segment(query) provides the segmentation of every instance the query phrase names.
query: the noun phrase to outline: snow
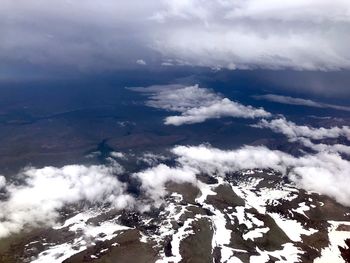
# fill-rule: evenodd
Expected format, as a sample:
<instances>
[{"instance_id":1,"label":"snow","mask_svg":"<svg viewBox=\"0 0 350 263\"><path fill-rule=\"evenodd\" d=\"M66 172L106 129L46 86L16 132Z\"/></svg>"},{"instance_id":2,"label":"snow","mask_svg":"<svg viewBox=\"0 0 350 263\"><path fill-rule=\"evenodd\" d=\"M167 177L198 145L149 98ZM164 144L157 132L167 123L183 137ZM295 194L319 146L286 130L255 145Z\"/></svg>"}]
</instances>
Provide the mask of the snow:
<instances>
[{"instance_id":1,"label":"snow","mask_svg":"<svg viewBox=\"0 0 350 263\"><path fill-rule=\"evenodd\" d=\"M262 236L270 230L268 227L264 227L266 228L256 228L244 234L243 235L243 239L247 240L250 239L253 241L255 241L253 240L257 238L264 237Z\"/></svg>"},{"instance_id":2,"label":"snow","mask_svg":"<svg viewBox=\"0 0 350 263\"><path fill-rule=\"evenodd\" d=\"M331 225L328 229L329 246L321 250L321 255L320 257L315 259L314 263L330 263L328 262L337 263L343 263L344 261L340 255L340 250L339 252L338 246L345 246L345 239L350 238L350 231L338 231L337 229L341 224L345 225L350 226L350 222L338 221L329 221L327 222Z\"/></svg>"},{"instance_id":3,"label":"snow","mask_svg":"<svg viewBox=\"0 0 350 263\"><path fill-rule=\"evenodd\" d=\"M140 231L140 240L139 238L140 242L145 243L149 242L148 241L148 237L142 233Z\"/></svg>"},{"instance_id":4,"label":"snow","mask_svg":"<svg viewBox=\"0 0 350 263\"><path fill-rule=\"evenodd\" d=\"M107 221L103 222L98 225L92 225L87 223L88 219L95 217L99 213L91 211L80 213L66 220L62 226L55 227L55 229L61 229L69 226L69 231L74 232L80 236L71 241L66 243L54 245L49 247L44 251L39 254L37 259L33 260L32 263L59 263L68 258L86 249L88 245L93 245L95 241L103 241L110 240L118 235L117 231L123 230L130 229L129 227L123 226L111 221ZM105 236L99 236L102 232Z\"/></svg>"},{"instance_id":5,"label":"snow","mask_svg":"<svg viewBox=\"0 0 350 263\"><path fill-rule=\"evenodd\" d=\"M73 250L73 245L68 243L64 243L59 245L53 246L43 252L40 253L37 259L36 259L30 262L33 263L60 263L66 259L86 249L88 247L84 246L80 246L79 248L74 248ZM77 239L73 241L76 245L78 243L82 244L82 239Z\"/></svg>"},{"instance_id":6,"label":"snow","mask_svg":"<svg viewBox=\"0 0 350 263\"><path fill-rule=\"evenodd\" d=\"M244 175L251 175L255 173L254 171L249 169L250 170L242 171L241 170L241 174Z\"/></svg>"},{"instance_id":7,"label":"snow","mask_svg":"<svg viewBox=\"0 0 350 263\"><path fill-rule=\"evenodd\" d=\"M205 203L205 199L206 200L208 195L217 195L217 193L213 191L212 192L213 185L209 185L201 182L199 180L198 185L198 186L201 192L201 196L195 200L201 204ZM219 185L219 183L214 185L215 187Z\"/></svg>"},{"instance_id":8,"label":"snow","mask_svg":"<svg viewBox=\"0 0 350 263\"><path fill-rule=\"evenodd\" d=\"M194 220L195 219L187 219L184 223L184 224L172 237L171 245L172 247L172 252L173 256L171 257L163 257L162 259L155 261L159 263L162 262L166 262L177 263L181 261L182 257L180 253L180 245L182 240L192 234L194 234L193 230L191 229L191 225Z\"/></svg>"},{"instance_id":9,"label":"snow","mask_svg":"<svg viewBox=\"0 0 350 263\"><path fill-rule=\"evenodd\" d=\"M298 208L296 209L292 209L292 211L296 212L303 215L308 218L308 217L305 213L305 211L309 211L310 209L311 208L304 203L306 202L301 202L303 203L300 203Z\"/></svg>"},{"instance_id":10,"label":"snow","mask_svg":"<svg viewBox=\"0 0 350 263\"><path fill-rule=\"evenodd\" d=\"M203 208L210 210L214 214L208 218L212 221L213 226L212 249L216 247L221 248L221 258L222 262L229 262L230 259L233 263L233 260L238 263L237 259L232 258L234 249L226 246L230 244L231 236L232 231L226 228L227 221L225 215L221 211L217 209L213 206L209 204L205 203L208 195L216 195L217 193L213 191L218 185L223 184L223 179L218 177L218 184L209 185L199 182L198 186L200 188L202 195L195 200L201 204Z\"/></svg>"},{"instance_id":11,"label":"snow","mask_svg":"<svg viewBox=\"0 0 350 263\"><path fill-rule=\"evenodd\" d=\"M98 215L99 214L95 212L91 210L81 213L79 213L72 217L66 220L61 226L56 226L52 228L58 230L72 225L76 226L80 225L84 225L89 219L94 217Z\"/></svg>"},{"instance_id":12,"label":"snow","mask_svg":"<svg viewBox=\"0 0 350 263\"><path fill-rule=\"evenodd\" d=\"M250 257L250 263L262 263L269 262L270 256L274 257L278 259L278 261L274 261L274 262L279 263L291 263L300 262L299 259L299 255L303 253L303 251L302 251L296 247L291 243L287 243L283 245L283 249L282 250L270 251L263 251L258 248L256 249L259 254L260 255L255 255Z\"/></svg>"},{"instance_id":13,"label":"snow","mask_svg":"<svg viewBox=\"0 0 350 263\"><path fill-rule=\"evenodd\" d=\"M255 217L254 216L254 215L250 213L246 213L247 217L250 219L253 224L259 227L260 227L264 226L264 222L260 220Z\"/></svg>"},{"instance_id":14,"label":"snow","mask_svg":"<svg viewBox=\"0 0 350 263\"><path fill-rule=\"evenodd\" d=\"M148 238L155 240L159 246L162 243L166 237L171 236L172 238L171 244L172 248L172 257L166 257L164 252L160 253L160 258L156 261L157 263L168 262L180 262L182 258L180 252L180 244L182 240L191 234L195 234L190 227L194 219L189 219L184 222L184 225L177 230L174 230L172 223L174 221L180 221L181 216L187 211L187 207L180 204L182 200L182 196L177 193L172 193L165 206L165 210L161 212L160 217L165 219L162 219L162 224L158 230L158 235L152 236Z\"/></svg>"},{"instance_id":15,"label":"snow","mask_svg":"<svg viewBox=\"0 0 350 263\"><path fill-rule=\"evenodd\" d=\"M290 239L295 242L299 242L302 241L301 236L302 235L311 235L316 232L318 231L316 230L311 228L307 230L301 224L301 223L295 220L289 219L286 218L277 213L268 213L274 220L280 229L281 228Z\"/></svg>"},{"instance_id":16,"label":"snow","mask_svg":"<svg viewBox=\"0 0 350 263\"><path fill-rule=\"evenodd\" d=\"M130 229L129 227L124 226L117 224L113 222L108 221L102 223L98 226L87 225L86 227L82 229L85 236L88 237L92 237L95 239L93 240L104 241L109 240L118 235L114 232ZM103 238L98 235L102 233L106 234Z\"/></svg>"},{"instance_id":17,"label":"snow","mask_svg":"<svg viewBox=\"0 0 350 263\"><path fill-rule=\"evenodd\" d=\"M238 206L234 208L236 208L236 212L231 213L230 217L233 221L233 217L231 215L235 216L237 218L239 226L240 225L245 224L248 229L252 228L252 223L251 221L246 219L245 216L245 207L243 206Z\"/></svg>"}]
</instances>

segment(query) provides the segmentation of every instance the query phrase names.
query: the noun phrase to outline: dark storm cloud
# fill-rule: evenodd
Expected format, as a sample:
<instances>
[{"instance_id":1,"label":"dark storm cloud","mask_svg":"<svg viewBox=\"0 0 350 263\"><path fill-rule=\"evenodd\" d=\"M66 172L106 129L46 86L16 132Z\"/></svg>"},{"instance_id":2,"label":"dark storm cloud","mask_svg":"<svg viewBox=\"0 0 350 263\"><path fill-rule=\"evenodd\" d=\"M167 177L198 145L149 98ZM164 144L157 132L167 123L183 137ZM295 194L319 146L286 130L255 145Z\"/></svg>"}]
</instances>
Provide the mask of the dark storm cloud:
<instances>
[{"instance_id":1,"label":"dark storm cloud","mask_svg":"<svg viewBox=\"0 0 350 263\"><path fill-rule=\"evenodd\" d=\"M0 56L3 63L27 64L32 65L60 66L76 68L83 70L101 70L136 65L136 61L143 55L148 56L147 45L144 41L146 39L140 26L148 18L142 13L152 7L151 3L145 4L132 2L125 4L120 1L105 1L101 2L91 1L48 1L31 0L29 1L5 1L0 4L1 22L0 29L3 36L0 46Z\"/></svg>"},{"instance_id":2,"label":"dark storm cloud","mask_svg":"<svg viewBox=\"0 0 350 263\"><path fill-rule=\"evenodd\" d=\"M0 69L4 72L10 72L20 65L59 66L84 70L100 70L124 67L141 67L145 64L158 66L165 63L190 65L232 69L261 68L277 69L288 68L303 70L334 70L350 68L349 43L350 2L346 0L338 0L330 2L326 0L312 0L282 1L270 0L262 2L257 0L217 0L213 1L193 0L107 1L79 0L53 1L35 0L2 0L0 7L0 30L2 38L0 45Z\"/></svg>"}]
</instances>

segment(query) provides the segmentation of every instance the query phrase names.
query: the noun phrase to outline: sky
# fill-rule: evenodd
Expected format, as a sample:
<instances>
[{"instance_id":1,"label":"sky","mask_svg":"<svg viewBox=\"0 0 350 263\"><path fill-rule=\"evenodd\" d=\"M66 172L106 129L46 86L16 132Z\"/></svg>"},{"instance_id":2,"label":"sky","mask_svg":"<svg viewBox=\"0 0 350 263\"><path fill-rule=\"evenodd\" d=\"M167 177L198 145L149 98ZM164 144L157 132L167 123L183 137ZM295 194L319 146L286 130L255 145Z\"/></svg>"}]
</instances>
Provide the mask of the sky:
<instances>
[{"instance_id":1,"label":"sky","mask_svg":"<svg viewBox=\"0 0 350 263\"><path fill-rule=\"evenodd\" d=\"M91 72L152 66L163 66L182 65L201 66L217 69L282 69L327 71L348 70L350 66L350 2L346 0L287 0L283 1L273 0L167 0L131 1L57 0L2 0L0 6L0 76L16 75L20 71L47 68L60 69L64 71L84 71Z\"/></svg>"}]
</instances>

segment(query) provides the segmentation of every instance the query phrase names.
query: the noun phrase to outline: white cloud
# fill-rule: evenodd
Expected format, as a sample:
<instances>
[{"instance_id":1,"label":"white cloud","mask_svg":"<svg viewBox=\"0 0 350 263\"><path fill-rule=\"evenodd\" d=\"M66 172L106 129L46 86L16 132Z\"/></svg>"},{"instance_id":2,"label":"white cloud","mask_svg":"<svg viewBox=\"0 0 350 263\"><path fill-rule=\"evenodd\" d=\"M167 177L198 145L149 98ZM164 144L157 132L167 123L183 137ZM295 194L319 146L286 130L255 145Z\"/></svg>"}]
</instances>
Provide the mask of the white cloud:
<instances>
[{"instance_id":1,"label":"white cloud","mask_svg":"<svg viewBox=\"0 0 350 263\"><path fill-rule=\"evenodd\" d=\"M136 62L136 64L140 65L144 65L143 66L148 64L142 59L138 59Z\"/></svg>"},{"instance_id":2,"label":"white cloud","mask_svg":"<svg viewBox=\"0 0 350 263\"><path fill-rule=\"evenodd\" d=\"M151 94L147 105L151 107L158 108L170 111L176 111L182 114L178 116L170 116L165 119L165 124L178 126L185 124L201 123L209 119L215 119L224 117L245 118L269 117L271 114L260 108L255 108L251 106L246 106L223 97L207 89L201 88L197 85L184 87L180 85L170 85L166 86L152 86L148 88L132 88L132 90Z\"/></svg>"},{"instance_id":3,"label":"white cloud","mask_svg":"<svg viewBox=\"0 0 350 263\"><path fill-rule=\"evenodd\" d=\"M60 168L46 167L41 169L29 168L18 175L22 185L8 183L5 187L8 198L0 202L0 238L22 230L28 226L53 226L59 217L59 211L68 205L73 205L81 202L94 204L111 203L113 207L120 209L133 207L141 211L145 211L154 206L158 207L163 201L163 197L167 194L166 187L167 182L199 184L195 176L204 173L213 176L222 176L226 174L241 170L259 168L271 168L287 176L298 186L304 189L328 195L344 205L350 205L350 191L348 186L350 182L350 162L335 153L325 152L297 157L281 152L262 147L246 146L236 150L221 150L207 146L202 145L198 146L178 146L173 148L172 152L176 157L174 165L159 164L131 175L140 181L141 194L142 199L136 200L126 193L126 185L116 179L115 174L121 172L120 166L93 166L71 165Z\"/></svg>"},{"instance_id":4,"label":"white cloud","mask_svg":"<svg viewBox=\"0 0 350 263\"><path fill-rule=\"evenodd\" d=\"M255 147L247 146L237 150L227 151L217 149L202 145L197 147L183 146L178 146L173 149L173 153L179 156L178 162L187 167L191 167L205 173L222 176L226 173L237 171L242 169L265 168L272 168L286 175L288 170L288 176L297 186L310 191L315 191L327 195L334 198L339 202L345 205L350 205L350 190L348 186L350 183L350 161L341 158L338 154L323 152L312 155L305 155L298 158L282 152L270 150L264 147Z\"/></svg>"},{"instance_id":5,"label":"white cloud","mask_svg":"<svg viewBox=\"0 0 350 263\"><path fill-rule=\"evenodd\" d=\"M111 151L110 156L117 159L127 159L126 155L124 153L120 152L112 152Z\"/></svg>"},{"instance_id":6,"label":"white cloud","mask_svg":"<svg viewBox=\"0 0 350 263\"><path fill-rule=\"evenodd\" d=\"M332 3L326 0L287 0L282 2L277 0L268 0L263 3L258 0L240 1L235 1L238 7L230 12L229 17L253 17L260 20L265 20L274 19L284 21L312 21L318 23L326 21L339 22L349 22L350 17L343 14L349 14L350 10L350 4L345 0L337 0Z\"/></svg>"},{"instance_id":7,"label":"white cloud","mask_svg":"<svg viewBox=\"0 0 350 263\"><path fill-rule=\"evenodd\" d=\"M312 139L318 140L328 138L337 138L343 136L350 140L350 127L348 126L325 128L324 127L316 128L303 125L297 125L290 121L288 121L284 118L278 118L280 119L275 119L268 121L264 119L260 121L257 125L253 125L254 127L261 128L268 128L278 133L282 133L290 139L296 139L300 137L306 137Z\"/></svg>"},{"instance_id":8,"label":"white cloud","mask_svg":"<svg viewBox=\"0 0 350 263\"><path fill-rule=\"evenodd\" d=\"M321 140L329 138L336 139L334 138L345 137L350 141L350 128L347 126L326 128L322 127L318 128L302 125L298 125L290 121L288 121L284 118L280 118L278 119L274 119L270 121L263 119L259 123L251 126L258 128L266 128L270 129L274 132L284 134L292 143L297 141L301 143L306 147L318 152L340 153L350 155L350 146L345 145L337 143L335 144L315 143L311 140Z\"/></svg>"},{"instance_id":9,"label":"white cloud","mask_svg":"<svg viewBox=\"0 0 350 263\"><path fill-rule=\"evenodd\" d=\"M183 112L181 116L171 116L166 118L165 124L170 124L178 126L184 124L200 123L205 121L208 119L215 119L224 117L247 118L268 117L271 115L262 108L258 109L251 106L245 106L237 102L234 102L226 98L217 101L208 106L201 106L197 108L192 108L184 112Z\"/></svg>"},{"instance_id":10,"label":"white cloud","mask_svg":"<svg viewBox=\"0 0 350 263\"><path fill-rule=\"evenodd\" d=\"M296 98L288 96L277 95L273 94L268 94L264 95L260 95L252 96L257 99L261 99L270 101L284 104L297 105L320 108L330 108L338 110L349 111L350 111L350 107L324 103L317 102L309 99Z\"/></svg>"},{"instance_id":11,"label":"white cloud","mask_svg":"<svg viewBox=\"0 0 350 263\"><path fill-rule=\"evenodd\" d=\"M236 1L230 0L224 1L182 0L184 1L168 0L163 2L164 8L153 17L163 25L173 24L172 30L159 32L156 48L166 56L184 60L196 65L234 69L237 68L241 69L261 67L266 68L286 68L314 70L331 70L350 67L348 48L349 37L342 38L350 21L350 3L345 0L338 0L331 4L326 0L292 0L282 1L270 0L262 2L257 0Z\"/></svg>"},{"instance_id":12,"label":"white cloud","mask_svg":"<svg viewBox=\"0 0 350 263\"><path fill-rule=\"evenodd\" d=\"M137 163L144 163L150 166L156 166L154 165L159 164L159 162L167 160L168 158L166 156L150 153L152 152L149 152L145 153L140 157L137 158Z\"/></svg>"},{"instance_id":13,"label":"white cloud","mask_svg":"<svg viewBox=\"0 0 350 263\"><path fill-rule=\"evenodd\" d=\"M267 0L263 2L256 0L219 0L208 2L204 0L168 0L164 1L165 10L161 11L154 18L162 21L173 18L184 19L191 19L195 18L202 21L209 21L215 18L227 19L244 18L248 18L258 20L269 20L271 19L285 21L312 21L316 22L329 21L335 22L340 21L349 21L350 19L348 15L350 11L350 6L347 0L337 0L331 3L326 0L286 0L282 2L277 0ZM219 15L225 15L220 17Z\"/></svg>"},{"instance_id":14,"label":"white cloud","mask_svg":"<svg viewBox=\"0 0 350 263\"><path fill-rule=\"evenodd\" d=\"M0 191L6 184L6 178L5 177L0 175Z\"/></svg>"},{"instance_id":15,"label":"white cloud","mask_svg":"<svg viewBox=\"0 0 350 263\"><path fill-rule=\"evenodd\" d=\"M154 202L152 205L158 206L162 202L162 198L166 193L165 184L168 182L183 183L187 182L191 183L196 184L196 174L199 171L193 168L185 166L181 167L177 167L173 168L163 164L159 164L159 165L137 173L133 175L141 181L141 188L144 192L147 197L151 198Z\"/></svg>"},{"instance_id":16,"label":"white cloud","mask_svg":"<svg viewBox=\"0 0 350 263\"><path fill-rule=\"evenodd\" d=\"M34 226L51 226L55 224L59 216L59 211L67 205L73 205L82 201L94 204L109 202L114 208L121 209L133 205L134 199L125 192L125 185L116 179L114 174L120 172L120 166L113 167L99 166L68 165L61 168L47 167L40 169L30 168L25 170L18 176L22 184L8 183L5 188L8 198L0 202L0 238L15 232L19 232L29 225Z\"/></svg>"},{"instance_id":17,"label":"white cloud","mask_svg":"<svg viewBox=\"0 0 350 263\"><path fill-rule=\"evenodd\" d=\"M299 141L305 146L314 150L314 151L321 152L325 152L338 153L342 153L350 156L350 146L345 145L341 144L334 144L330 145L322 143L318 143L316 144L314 143L309 139L302 137L303 138L298 138L298 142Z\"/></svg>"}]
</instances>

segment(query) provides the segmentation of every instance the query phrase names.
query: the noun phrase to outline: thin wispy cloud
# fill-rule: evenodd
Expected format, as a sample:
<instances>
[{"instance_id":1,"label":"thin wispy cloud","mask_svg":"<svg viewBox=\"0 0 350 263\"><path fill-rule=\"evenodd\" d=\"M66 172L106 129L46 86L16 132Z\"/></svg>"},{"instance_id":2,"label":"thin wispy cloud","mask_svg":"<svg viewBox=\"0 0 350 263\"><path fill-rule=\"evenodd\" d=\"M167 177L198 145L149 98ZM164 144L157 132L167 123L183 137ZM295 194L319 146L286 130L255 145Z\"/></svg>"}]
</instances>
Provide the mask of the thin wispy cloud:
<instances>
[{"instance_id":1,"label":"thin wispy cloud","mask_svg":"<svg viewBox=\"0 0 350 263\"><path fill-rule=\"evenodd\" d=\"M258 95L252 96L256 99L261 100L265 100L273 102L275 102L283 104L295 105L312 107L319 108L327 108L345 111L350 111L350 107L331 104L323 103L308 99L297 98L293 97L280 95L272 94L267 94L265 95Z\"/></svg>"}]
</instances>

